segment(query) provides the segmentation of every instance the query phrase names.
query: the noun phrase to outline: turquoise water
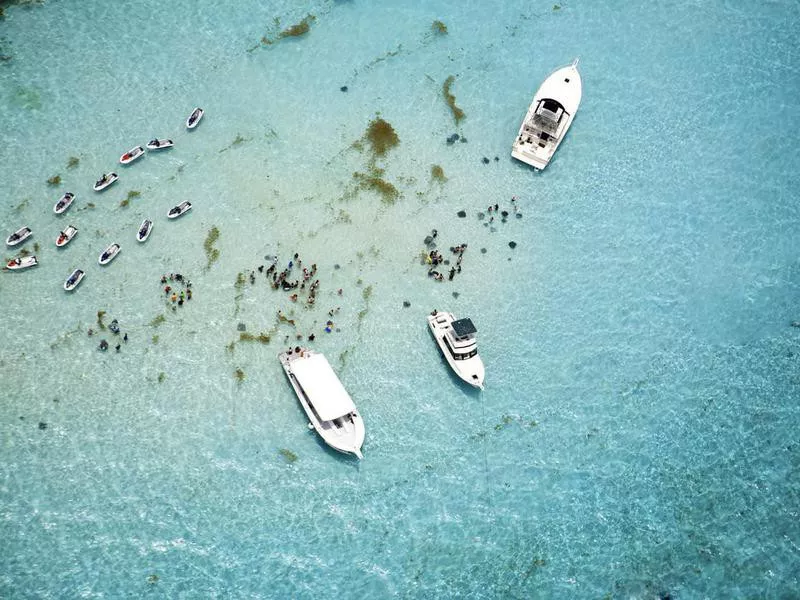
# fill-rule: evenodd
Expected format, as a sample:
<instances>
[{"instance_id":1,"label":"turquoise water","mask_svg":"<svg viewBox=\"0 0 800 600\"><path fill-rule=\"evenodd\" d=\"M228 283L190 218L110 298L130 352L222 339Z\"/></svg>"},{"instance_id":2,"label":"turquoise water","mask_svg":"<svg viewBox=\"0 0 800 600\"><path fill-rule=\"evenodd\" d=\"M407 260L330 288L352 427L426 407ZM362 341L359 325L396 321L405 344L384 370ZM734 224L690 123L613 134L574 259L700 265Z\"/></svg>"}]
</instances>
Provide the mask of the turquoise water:
<instances>
[{"instance_id":1,"label":"turquoise water","mask_svg":"<svg viewBox=\"0 0 800 600\"><path fill-rule=\"evenodd\" d=\"M53 1L4 5L0 29L0 221L3 237L25 224L35 231L25 247L41 260L33 271L0 274L4 322L0 355L0 598L142 597L255 598L790 598L800 595L800 378L800 309L799 166L798 3L615 3L424 3L196 1L104 3ZM275 355L300 333L328 356L365 418L367 435L361 463L327 450L307 426ZM585 96L572 130L545 173L535 173L510 158L510 145L537 85L549 72L579 56ZM436 307L474 320L487 372L485 392L466 390L448 371L426 329L425 316ZM282 266L295 254L318 267L320 287L314 307L293 303L255 270L276 254ZM428 278L419 256L433 227L441 249L468 242L461 275L440 284ZM375 158L363 136L377 115L391 124L401 142ZM179 271L192 281L193 299L172 311L159 278ZM122 167L117 157L156 136L173 138L176 147ZM361 184L371 173L396 187L394 203ZM487 224L489 203L510 211L514 195L522 217ZM98 328L98 310L118 320L128 343ZM441 91L447 77L465 118L457 125ZM65 294L61 283L76 266L88 272L77 292ZM67 248L55 249L57 231L71 222L81 231ZM66 189L78 194L72 209L58 218L51 207ZM121 180L101 195L91 191L93 181L113 169ZM306 36L279 38L279 32L313 14ZM191 199L194 210L176 222L165 219L169 207ZM136 244L135 231L145 216L156 222L148 243ZM183 121L196 105L207 111L197 130L186 132ZM114 240L123 252L105 269L96 258ZM219 259L210 264L203 244L215 226ZM240 325L271 342L240 341ZM431 177L432 164L442 167L446 182ZM322 331L335 308L333 333ZM454 132L468 141L446 144ZM296 325L278 321L279 309Z\"/></svg>"}]
</instances>

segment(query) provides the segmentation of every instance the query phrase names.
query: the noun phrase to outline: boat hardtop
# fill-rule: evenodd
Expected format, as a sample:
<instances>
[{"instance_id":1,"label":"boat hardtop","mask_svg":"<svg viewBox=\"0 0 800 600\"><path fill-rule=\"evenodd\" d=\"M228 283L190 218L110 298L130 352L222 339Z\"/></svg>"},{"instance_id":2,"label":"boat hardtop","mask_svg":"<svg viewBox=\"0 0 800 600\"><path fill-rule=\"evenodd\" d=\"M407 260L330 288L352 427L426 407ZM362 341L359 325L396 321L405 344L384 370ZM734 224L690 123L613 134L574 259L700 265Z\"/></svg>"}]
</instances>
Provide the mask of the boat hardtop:
<instances>
[{"instance_id":1,"label":"boat hardtop","mask_svg":"<svg viewBox=\"0 0 800 600\"><path fill-rule=\"evenodd\" d=\"M114 259L121 249L119 244L113 243L102 252L98 260L99 264L103 265L107 264Z\"/></svg>"},{"instance_id":2,"label":"boat hardtop","mask_svg":"<svg viewBox=\"0 0 800 600\"><path fill-rule=\"evenodd\" d=\"M184 201L170 209L168 213L168 218L173 219L178 217L184 214L189 211L192 207L191 203L187 201Z\"/></svg>"},{"instance_id":3,"label":"boat hardtop","mask_svg":"<svg viewBox=\"0 0 800 600\"><path fill-rule=\"evenodd\" d=\"M477 388L482 389L485 375L485 368L481 358L478 353L476 336L477 330L470 318L455 319L452 313L441 311L434 311L428 317L429 327L443 355L455 373L464 381Z\"/></svg>"},{"instance_id":4,"label":"boat hardtop","mask_svg":"<svg viewBox=\"0 0 800 600\"><path fill-rule=\"evenodd\" d=\"M327 444L338 451L362 458L361 449L365 434L364 424L353 401L323 354L304 348L297 347L279 355L279 359L290 382L313 427Z\"/></svg>"},{"instance_id":5,"label":"boat hardtop","mask_svg":"<svg viewBox=\"0 0 800 600\"><path fill-rule=\"evenodd\" d=\"M186 124L187 128L192 129L198 125L204 114L204 110L200 107L196 107L187 119Z\"/></svg>"},{"instance_id":6,"label":"boat hardtop","mask_svg":"<svg viewBox=\"0 0 800 600\"><path fill-rule=\"evenodd\" d=\"M38 265L38 258L34 255L29 255L31 256L18 257L7 262L6 268L9 270L19 270L24 269Z\"/></svg>"},{"instance_id":7,"label":"boat hardtop","mask_svg":"<svg viewBox=\"0 0 800 600\"><path fill-rule=\"evenodd\" d=\"M80 269L75 269L66 280L63 287L67 291L71 291L75 289L80 283L85 276L85 272Z\"/></svg>"},{"instance_id":8,"label":"boat hardtop","mask_svg":"<svg viewBox=\"0 0 800 600\"><path fill-rule=\"evenodd\" d=\"M125 153L120 157L119 162L122 164L128 164L139 158L144 155L144 148L141 146L136 146Z\"/></svg>"},{"instance_id":9,"label":"boat hardtop","mask_svg":"<svg viewBox=\"0 0 800 600\"><path fill-rule=\"evenodd\" d=\"M70 192L66 192L57 202L54 206L54 212L57 214L61 214L69 208L73 202L75 195Z\"/></svg>"},{"instance_id":10,"label":"boat hardtop","mask_svg":"<svg viewBox=\"0 0 800 600\"><path fill-rule=\"evenodd\" d=\"M570 65L559 69L548 76L538 89L523 121L516 139L512 146L512 157L540 170L546 167L558 147L566 135L580 104L582 93L582 81L577 69L578 59Z\"/></svg>"},{"instance_id":11,"label":"boat hardtop","mask_svg":"<svg viewBox=\"0 0 800 600\"><path fill-rule=\"evenodd\" d=\"M148 142L146 146L148 150L157 150L169 148L175 145L171 139L161 139L155 138Z\"/></svg>"},{"instance_id":12,"label":"boat hardtop","mask_svg":"<svg viewBox=\"0 0 800 600\"><path fill-rule=\"evenodd\" d=\"M7 238L6 243L9 246L15 246L21 243L31 236L33 232L28 226L24 226L13 233Z\"/></svg>"},{"instance_id":13,"label":"boat hardtop","mask_svg":"<svg viewBox=\"0 0 800 600\"><path fill-rule=\"evenodd\" d=\"M137 232L137 240L140 242L145 242L148 238L152 230L153 223L150 219L145 219L140 226L139 230Z\"/></svg>"},{"instance_id":14,"label":"boat hardtop","mask_svg":"<svg viewBox=\"0 0 800 600\"><path fill-rule=\"evenodd\" d=\"M68 244L73 238L77 234L78 230L75 226L70 225L60 232L56 240L56 247L62 247Z\"/></svg>"},{"instance_id":15,"label":"boat hardtop","mask_svg":"<svg viewBox=\"0 0 800 600\"><path fill-rule=\"evenodd\" d=\"M105 189L117 181L118 177L117 173L112 172L107 174L103 174L99 180L95 183L93 189L96 191L101 191Z\"/></svg>"}]
</instances>

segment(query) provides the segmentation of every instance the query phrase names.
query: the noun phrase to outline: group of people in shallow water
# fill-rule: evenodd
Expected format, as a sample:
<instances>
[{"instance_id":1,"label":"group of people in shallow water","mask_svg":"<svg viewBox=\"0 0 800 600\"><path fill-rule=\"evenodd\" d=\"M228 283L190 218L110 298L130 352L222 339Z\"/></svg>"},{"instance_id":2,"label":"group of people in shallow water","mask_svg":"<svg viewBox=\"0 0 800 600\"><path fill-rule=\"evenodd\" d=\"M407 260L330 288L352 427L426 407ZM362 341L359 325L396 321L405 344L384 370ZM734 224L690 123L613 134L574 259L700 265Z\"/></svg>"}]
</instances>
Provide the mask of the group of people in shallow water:
<instances>
[{"instance_id":1,"label":"group of people in shallow water","mask_svg":"<svg viewBox=\"0 0 800 600\"><path fill-rule=\"evenodd\" d=\"M425 256L425 263L429 265L428 272L428 276L438 281L444 281L444 275L435 268L441 265L450 267L448 275L448 280L453 280L456 274L461 273L461 264L463 259L463 255L468 246L465 242L457 246L451 246L450 251L456 255L456 263L452 267L450 260L445 258L436 248L435 240L438 235L438 231L434 228L431 234L424 239L425 243L430 249Z\"/></svg>"},{"instance_id":2,"label":"group of people in shallow water","mask_svg":"<svg viewBox=\"0 0 800 600\"><path fill-rule=\"evenodd\" d=\"M273 289L289 293L289 300L296 303L301 302L310 308L315 305L320 284L320 280L316 277L318 270L317 264L313 263L309 266L303 266L303 261L296 251L283 270L279 270L277 256L266 257L272 261L268 266L263 264L256 269L250 272L248 277L252 286L256 283L256 272L264 274L267 281ZM287 317L282 311L278 310L279 321L295 326L295 320ZM334 328L333 320L327 320L324 331L328 333L332 332ZM329 310L329 317L339 311L340 307ZM308 341L312 341L316 338L314 333L310 333L307 337ZM297 333L295 338L303 340L304 335ZM338 296L343 296L343 289L339 288L337 292Z\"/></svg>"},{"instance_id":3,"label":"group of people in shallow water","mask_svg":"<svg viewBox=\"0 0 800 600\"><path fill-rule=\"evenodd\" d=\"M121 332L118 320L114 318L107 328L115 335L118 336ZM99 344L98 348L102 351L107 351L109 347L109 343L106 339L102 339ZM124 333L121 340L126 344L128 341L128 334ZM119 353L121 349L122 344L118 342L115 347L116 352ZM95 332L93 328L89 328L87 333L90 337L94 335ZM105 326L101 323L100 323L101 327Z\"/></svg>"},{"instance_id":4,"label":"group of people in shallow water","mask_svg":"<svg viewBox=\"0 0 800 600\"><path fill-rule=\"evenodd\" d=\"M192 299L192 283L180 273L171 273L168 276L163 273L160 282L167 285L163 288L165 294L171 302L175 311L175 304L182 306L184 302ZM180 290L173 289L173 286L169 284L180 284L185 288Z\"/></svg>"},{"instance_id":5,"label":"group of people in shallow water","mask_svg":"<svg viewBox=\"0 0 800 600\"><path fill-rule=\"evenodd\" d=\"M510 213L506 210L501 210L499 204L495 203L494 205L488 205L487 210L489 217L488 221L483 224L487 227L495 221L495 216L499 215L501 222L505 223ZM521 218L522 214L519 210L517 204L517 196L513 195L511 198L513 212L516 218ZM479 218L484 219L484 213L479 213Z\"/></svg>"}]
</instances>

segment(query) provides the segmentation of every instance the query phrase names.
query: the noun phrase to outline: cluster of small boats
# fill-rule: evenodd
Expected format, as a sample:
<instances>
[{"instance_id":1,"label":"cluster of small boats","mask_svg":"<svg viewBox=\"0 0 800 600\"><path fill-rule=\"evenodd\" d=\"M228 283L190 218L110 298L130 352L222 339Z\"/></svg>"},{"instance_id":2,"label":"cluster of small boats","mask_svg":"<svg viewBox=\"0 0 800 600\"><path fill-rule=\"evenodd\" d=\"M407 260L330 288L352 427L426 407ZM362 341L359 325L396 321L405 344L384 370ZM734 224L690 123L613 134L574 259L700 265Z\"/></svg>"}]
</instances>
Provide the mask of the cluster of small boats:
<instances>
[{"instance_id":1,"label":"cluster of small boats","mask_svg":"<svg viewBox=\"0 0 800 600\"><path fill-rule=\"evenodd\" d=\"M363 458L361 450L365 436L365 424L353 401L323 354L304 347L297 346L279 354L278 358L291 385L309 421L308 427L315 430L326 444L337 451ZM429 328L439 348L450 366L459 378L475 388L483 389L485 369L477 348L476 329L470 318L456 319L453 313L434 311L428 318Z\"/></svg>"},{"instance_id":2,"label":"cluster of small boats","mask_svg":"<svg viewBox=\"0 0 800 600\"><path fill-rule=\"evenodd\" d=\"M35 255L17 257L8 261L5 266L5 270L23 270L39 264ZM24 226L7 237L6 244L10 247L17 246L27 240L34 233L30 227ZM64 213L73 205L76 195L71 192L65 192L53 206L53 211L57 216ZM60 232L55 241L57 248L63 248L78 234L78 228L70 224ZM92 188L97 192L103 191L118 181L119 175L115 172L104 173ZM100 265L108 265L119 253L122 247L117 243L112 243L100 254L98 261ZM145 153L145 147L136 146L123 154L119 160L120 164L127 165L141 158ZM63 287L67 291L72 291L79 285L86 273L81 269L75 269L66 280ZM165 138L154 138L146 144L147 150L156 151L167 149L174 146L173 140ZM143 243L148 239L153 227L153 220L145 219L137 231L136 238L138 242ZM168 219L176 219L192 209L192 203L185 201L173 207L167 213ZM186 120L186 128L195 129L204 115L203 108L195 108Z\"/></svg>"}]
</instances>

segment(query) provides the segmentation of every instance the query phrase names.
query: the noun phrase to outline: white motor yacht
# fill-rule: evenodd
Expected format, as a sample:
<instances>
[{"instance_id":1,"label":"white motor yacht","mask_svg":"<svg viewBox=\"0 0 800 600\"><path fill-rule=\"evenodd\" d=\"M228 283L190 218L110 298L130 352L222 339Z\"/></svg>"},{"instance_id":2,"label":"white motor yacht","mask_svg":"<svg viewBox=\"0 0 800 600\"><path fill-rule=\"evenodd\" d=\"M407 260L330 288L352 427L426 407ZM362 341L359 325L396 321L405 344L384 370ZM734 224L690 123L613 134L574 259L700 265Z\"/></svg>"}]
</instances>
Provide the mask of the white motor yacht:
<instances>
[{"instance_id":1,"label":"white motor yacht","mask_svg":"<svg viewBox=\"0 0 800 600\"><path fill-rule=\"evenodd\" d=\"M429 328L442 353L452 369L462 380L479 389L483 389L485 370L482 360L478 353L477 343L475 335L477 331L469 317L456 320L452 313L440 311L435 311L428 316Z\"/></svg>"},{"instance_id":2,"label":"white motor yacht","mask_svg":"<svg viewBox=\"0 0 800 600\"><path fill-rule=\"evenodd\" d=\"M517 159L539 170L545 169L556 150L566 135L580 104L582 93L582 82L577 67L577 58L571 65L558 69L546 78L536 93L521 126L517 137L512 146L512 157Z\"/></svg>"},{"instance_id":3,"label":"white motor yacht","mask_svg":"<svg viewBox=\"0 0 800 600\"><path fill-rule=\"evenodd\" d=\"M309 426L314 428L326 443L337 451L363 458L361 450L365 435L364 423L352 400L323 354L298 346L277 356L310 422Z\"/></svg>"}]
</instances>

